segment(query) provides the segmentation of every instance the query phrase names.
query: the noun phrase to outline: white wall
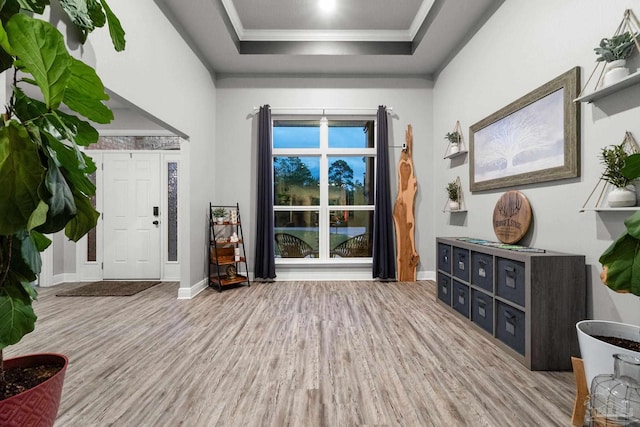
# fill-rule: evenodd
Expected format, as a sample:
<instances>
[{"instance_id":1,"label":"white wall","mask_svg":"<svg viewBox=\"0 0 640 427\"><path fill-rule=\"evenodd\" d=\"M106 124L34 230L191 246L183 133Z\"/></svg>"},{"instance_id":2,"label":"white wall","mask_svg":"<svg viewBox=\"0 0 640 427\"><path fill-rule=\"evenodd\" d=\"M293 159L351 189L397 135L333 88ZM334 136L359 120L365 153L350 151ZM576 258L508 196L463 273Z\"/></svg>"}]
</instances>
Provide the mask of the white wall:
<instances>
[{"instance_id":1,"label":"white wall","mask_svg":"<svg viewBox=\"0 0 640 427\"><path fill-rule=\"evenodd\" d=\"M418 270L424 270L427 247L433 245L434 237L432 226L433 207L432 134L432 96L431 81L416 79L315 79L291 78L269 79L230 78L217 80L217 133L218 149L215 164L216 181L224 184L215 189L214 203L227 204L240 203L250 271L253 271L254 251L256 182L255 167L257 128L257 117L252 108L268 104L274 109L280 107L323 108L377 108L379 104L394 108L389 117L390 145L402 146L408 124L413 126L415 174L419 180L415 206L416 220L416 247L422 258ZM392 199L396 198L396 168L401 148L390 148L390 165L392 172ZM333 279L337 276L335 267L332 272ZM279 278L283 276L281 267Z\"/></svg>"},{"instance_id":2,"label":"white wall","mask_svg":"<svg viewBox=\"0 0 640 427\"><path fill-rule=\"evenodd\" d=\"M460 120L468 143L468 127L576 65L581 67L583 86L593 69L596 57L593 50L602 38L613 34L621 20L625 9L630 7L640 14L640 0L622 0L607 2L596 0L535 1L511 0L503 4L485 25L438 77L434 89L434 141L444 144L442 137ZM640 324L640 300L637 296L616 294L600 283L598 257L624 228L623 223L628 213L579 213L580 209L598 180L602 169L599 158L600 148L622 142L626 130L630 131L640 141L640 84L623 92L615 94L597 103L581 105L581 177L518 187L530 201L534 217L532 228L524 243L532 246L585 255L588 266L588 315L597 318ZM446 183L461 176L468 213L461 217L435 212L435 228L437 236L467 236L496 240L491 221L496 201L507 188L492 191L469 193L468 156L462 165L434 156L436 200L443 196ZM433 251L434 242L429 242L428 269L435 270Z\"/></svg>"},{"instance_id":3,"label":"white wall","mask_svg":"<svg viewBox=\"0 0 640 427\"><path fill-rule=\"evenodd\" d=\"M189 140L181 146L182 160L181 187L180 197L181 235L180 259L182 267L180 297L190 297L204 282L207 224L207 208L215 183L210 162L215 150L215 131L216 123L215 106L216 88L211 76L152 0L112 0L108 3L119 18L126 33L127 45L125 51L118 53L114 51L106 29L98 30L90 35L88 44L82 49L83 58L95 58L95 68L106 87L121 97L188 136Z\"/></svg>"}]
</instances>

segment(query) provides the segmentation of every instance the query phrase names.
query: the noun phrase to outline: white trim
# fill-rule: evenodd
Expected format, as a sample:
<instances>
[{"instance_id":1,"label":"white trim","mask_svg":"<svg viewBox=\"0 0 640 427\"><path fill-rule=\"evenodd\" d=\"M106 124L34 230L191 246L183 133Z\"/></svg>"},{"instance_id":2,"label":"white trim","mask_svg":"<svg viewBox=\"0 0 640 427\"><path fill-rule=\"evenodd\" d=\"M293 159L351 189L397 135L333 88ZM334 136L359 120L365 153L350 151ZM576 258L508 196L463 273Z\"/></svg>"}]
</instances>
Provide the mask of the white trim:
<instances>
[{"instance_id":1,"label":"white trim","mask_svg":"<svg viewBox=\"0 0 640 427\"><path fill-rule=\"evenodd\" d=\"M427 280L436 281L436 275L435 271L417 271L417 280L422 280L420 281Z\"/></svg>"},{"instance_id":2,"label":"white trim","mask_svg":"<svg viewBox=\"0 0 640 427\"><path fill-rule=\"evenodd\" d=\"M276 30L272 29L262 30L255 30L245 29L237 12L232 0L221 0L223 6L239 40L244 41L345 41L412 42L426 18L436 0L423 0L409 28L402 30Z\"/></svg>"},{"instance_id":3,"label":"white trim","mask_svg":"<svg viewBox=\"0 0 640 427\"><path fill-rule=\"evenodd\" d=\"M54 275L53 277L53 281L52 286L58 285L64 283L75 282L79 281L77 279L77 274L75 273L61 273L63 274Z\"/></svg>"},{"instance_id":4,"label":"white trim","mask_svg":"<svg viewBox=\"0 0 640 427\"><path fill-rule=\"evenodd\" d=\"M39 273L37 282L39 287L48 287L53 285L53 259L54 245L52 241L48 248L44 250L41 254L42 265L40 275ZM47 235L46 237L52 240L52 235Z\"/></svg>"},{"instance_id":5,"label":"white trim","mask_svg":"<svg viewBox=\"0 0 640 427\"><path fill-rule=\"evenodd\" d=\"M98 129L100 136L107 137L147 136L165 136L176 137L175 133L168 130L161 129L153 130L144 129L140 130L136 129L125 130L115 129ZM112 149L107 151L113 151Z\"/></svg>"},{"instance_id":6,"label":"white trim","mask_svg":"<svg viewBox=\"0 0 640 427\"><path fill-rule=\"evenodd\" d=\"M192 299L201 292L208 287L208 280L205 278L191 287L187 288L180 287L178 291L178 295L177 299L181 300L188 299Z\"/></svg>"},{"instance_id":7,"label":"white trim","mask_svg":"<svg viewBox=\"0 0 640 427\"><path fill-rule=\"evenodd\" d=\"M328 280L335 281L366 280L377 280L372 278L372 269L371 264L353 264L346 266L331 265L330 268L315 268L311 267L307 264L292 265L292 264L285 265L279 264L276 269L276 281L300 281L319 280L324 281Z\"/></svg>"},{"instance_id":8,"label":"white trim","mask_svg":"<svg viewBox=\"0 0 640 427\"><path fill-rule=\"evenodd\" d=\"M264 30L243 30L242 37L238 38L242 41L301 41L308 42L318 41L325 42L330 41L371 42L411 42L413 38L409 30L282 30L266 29Z\"/></svg>"},{"instance_id":9,"label":"white trim","mask_svg":"<svg viewBox=\"0 0 640 427\"><path fill-rule=\"evenodd\" d=\"M413 21L408 30L412 41L415 37L420 28L424 22L430 10L435 2L435 0L424 0L421 5Z\"/></svg>"}]
</instances>

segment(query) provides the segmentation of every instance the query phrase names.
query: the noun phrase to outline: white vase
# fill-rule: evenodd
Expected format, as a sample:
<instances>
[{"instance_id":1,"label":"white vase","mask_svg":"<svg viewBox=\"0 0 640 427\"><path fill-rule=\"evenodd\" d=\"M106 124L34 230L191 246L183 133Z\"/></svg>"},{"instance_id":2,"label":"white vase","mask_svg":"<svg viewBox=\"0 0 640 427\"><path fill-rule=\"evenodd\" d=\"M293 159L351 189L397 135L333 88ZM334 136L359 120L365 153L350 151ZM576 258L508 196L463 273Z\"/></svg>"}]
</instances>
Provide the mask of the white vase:
<instances>
[{"instance_id":1,"label":"white vase","mask_svg":"<svg viewBox=\"0 0 640 427\"><path fill-rule=\"evenodd\" d=\"M459 143L451 143L449 149L449 154L455 154L459 152Z\"/></svg>"},{"instance_id":2,"label":"white vase","mask_svg":"<svg viewBox=\"0 0 640 427\"><path fill-rule=\"evenodd\" d=\"M615 188L610 191L607 197L607 202L610 207L628 207L636 205L636 199L635 186L631 185L626 186L628 187L620 188Z\"/></svg>"},{"instance_id":3,"label":"white vase","mask_svg":"<svg viewBox=\"0 0 640 427\"><path fill-rule=\"evenodd\" d=\"M449 210L453 211L457 211L460 209L460 205L459 202L455 201L449 200Z\"/></svg>"},{"instance_id":4,"label":"white vase","mask_svg":"<svg viewBox=\"0 0 640 427\"><path fill-rule=\"evenodd\" d=\"M607 343L594 337L599 336L615 337L640 342L640 326L633 325L617 322L598 320L584 320L577 323L576 327L581 356L584 366L587 383L589 388L594 377L601 374L613 374L614 364L613 354L626 354L640 359L640 352L630 350Z\"/></svg>"},{"instance_id":5,"label":"white vase","mask_svg":"<svg viewBox=\"0 0 640 427\"><path fill-rule=\"evenodd\" d=\"M626 67L626 59L620 59L608 63L605 67L605 72L602 84L604 88L605 87L615 83L623 79L629 75L629 71Z\"/></svg>"}]
</instances>

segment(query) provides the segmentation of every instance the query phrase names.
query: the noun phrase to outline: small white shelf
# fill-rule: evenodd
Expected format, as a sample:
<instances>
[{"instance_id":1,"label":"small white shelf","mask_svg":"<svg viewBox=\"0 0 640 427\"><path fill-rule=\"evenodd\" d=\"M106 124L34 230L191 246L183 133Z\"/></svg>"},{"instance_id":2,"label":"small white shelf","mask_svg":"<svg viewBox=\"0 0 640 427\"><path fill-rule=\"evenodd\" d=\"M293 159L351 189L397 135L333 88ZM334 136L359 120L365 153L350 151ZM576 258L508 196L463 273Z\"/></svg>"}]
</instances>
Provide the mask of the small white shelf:
<instances>
[{"instance_id":1,"label":"small white shelf","mask_svg":"<svg viewBox=\"0 0 640 427\"><path fill-rule=\"evenodd\" d=\"M631 207L617 207L619 208L611 207L606 207L584 208L579 211L581 212L593 211L600 212L608 212L625 211L629 212L630 211L635 211L640 210L640 206L633 206Z\"/></svg>"},{"instance_id":2,"label":"small white shelf","mask_svg":"<svg viewBox=\"0 0 640 427\"><path fill-rule=\"evenodd\" d=\"M586 102L590 103L598 99L614 93L626 88L634 85L640 83L640 70L634 73L615 83L600 89L596 90L589 94L579 97L574 100L576 102Z\"/></svg>"},{"instance_id":3,"label":"small white shelf","mask_svg":"<svg viewBox=\"0 0 640 427\"><path fill-rule=\"evenodd\" d=\"M469 151L465 150L460 150L460 151L450 154L445 155L444 158L445 159L451 159L456 157L461 156L467 153Z\"/></svg>"},{"instance_id":4,"label":"small white shelf","mask_svg":"<svg viewBox=\"0 0 640 427\"><path fill-rule=\"evenodd\" d=\"M467 211L466 209L452 210L446 209L442 211L456 214L454 213L466 213Z\"/></svg>"}]
</instances>

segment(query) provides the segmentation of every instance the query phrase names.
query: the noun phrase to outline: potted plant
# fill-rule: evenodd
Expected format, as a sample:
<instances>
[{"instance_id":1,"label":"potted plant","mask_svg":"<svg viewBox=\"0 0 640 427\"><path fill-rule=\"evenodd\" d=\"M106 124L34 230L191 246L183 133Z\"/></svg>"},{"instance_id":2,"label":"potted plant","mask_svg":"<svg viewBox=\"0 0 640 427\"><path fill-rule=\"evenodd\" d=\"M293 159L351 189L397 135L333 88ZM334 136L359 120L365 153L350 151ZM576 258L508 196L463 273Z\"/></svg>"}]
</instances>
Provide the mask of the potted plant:
<instances>
[{"instance_id":1,"label":"potted plant","mask_svg":"<svg viewBox=\"0 0 640 427\"><path fill-rule=\"evenodd\" d=\"M629 71L626 67L626 59L632 54L635 44L634 38L638 36L637 34L633 35L627 31L609 38L605 38L601 39L599 46L593 49L598 56L597 62L606 62L606 72L602 84L603 86L607 86L620 80L628 75Z\"/></svg>"},{"instance_id":2,"label":"potted plant","mask_svg":"<svg viewBox=\"0 0 640 427\"><path fill-rule=\"evenodd\" d=\"M456 211L460 209L460 187L456 180L447 184L446 190L448 195L449 203L449 210Z\"/></svg>"},{"instance_id":3,"label":"potted plant","mask_svg":"<svg viewBox=\"0 0 640 427\"><path fill-rule=\"evenodd\" d=\"M618 353L627 354L640 359L640 326L617 322L598 320L585 320L576 324L581 355L584 362L585 371L588 387L596 375L613 373L614 361L612 355ZM630 298L640 298L640 272L637 267L640 263L640 210L636 212L625 220L626 231L619 236L602 254L599 259L602 266L600 277L603 283L616 292L628 294ZM624 165L621 169L621 173L629 180L640 178L640 154L632 154L627 157Z\"/></svg>"},{"instance_id":4,"label":"potted plant","mask_svg":"<svg viewBox=\"0 0 640 427\"><path fill-rule=\"evenodd\" d=\"M223 224L224 222L226 211L225 209L221 207L216 207L218 208L214 209L212 213L218 224Z\"/></svg>"},{"instance_id":5,"label":"potted plant","mask_svg":"<svg viewBox=\"0 0 640 427\"><path fill-rule=\"evenodd\" d=\"M450 132L445 135L445 139L448 140L449 144L449 154L453 154L459 152L459 147L461 139L461 134L457 131L452 131L454 132Z\"/></svg>"},{"instance_id":6,"label":"potted plant","mask_svg":"<svg viewBox=\"0 0 640 427\"><path fill-rule=\"evenodd\" d=\"M0 124L0 256L0 392L12 388L14 375L25 375L20 366L39 364L45 359L58 370L57 374L37 386L0 401L0 413L9 415L9 422L18 423L26 419L40 417L38 425L53 425L57 412L67 360L63 355L39 355L3 360L2 349L16 343L34 329L36 317L31 304L37 295L32 284L41 270L41 253L51 242L45 235L64 229L68 238L76 242L95 226L99 215L91 205L90 197L95 193L95 187L87 176L96 170L95 163L79 148L97 141L99 135L89 122L108 123L113 119L113 112L102 102L108 99L104 86L92 67L70 55L61 32L46 21L38 18L49 4L49 0L9 1L1 2L0 71L12 72L13 91ZM105 2L91 2L90 10L80 8L73 2L59 2L77 29L78 37L84 42L89 32L108 23L115 50L124 50L124 33L117 18ZM27 86L38 87L40 94L32 97L23 89ZM40 403L22 402L37 393ZM43 388L58 394L43 399ZM28 415L20 414L23 408Z\"/></svg>"},{"instance_id":7,"label":"potted plant","mask_svg":"<svg viewBox=\"0 0 640 427\"><path fill-rule=\"evenodd\" d=\"M600 177L615 187L608 193L607 200L610 207L618 207L635 206L636 200L635 186L630 182L634 181L623 174L622 170L629 155L625 150L625 142L618 145L613 145L605 147L601 150L601 161L605 169Z\"/></svg>"}]
</instances>

